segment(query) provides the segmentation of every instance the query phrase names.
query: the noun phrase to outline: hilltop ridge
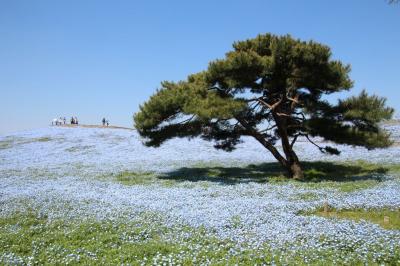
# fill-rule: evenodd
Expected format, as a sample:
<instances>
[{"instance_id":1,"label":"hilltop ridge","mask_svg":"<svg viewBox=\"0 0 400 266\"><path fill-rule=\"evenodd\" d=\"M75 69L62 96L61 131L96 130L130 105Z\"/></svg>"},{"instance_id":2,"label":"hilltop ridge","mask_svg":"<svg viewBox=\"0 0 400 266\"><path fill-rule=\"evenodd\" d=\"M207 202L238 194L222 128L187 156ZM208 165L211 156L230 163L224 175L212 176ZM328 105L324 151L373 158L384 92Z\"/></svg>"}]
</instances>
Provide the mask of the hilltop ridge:
<instances>
[{"instance_id":1,"label":"hilltop ridge","mask_svg":"<svg viewBox=\"0 0 400 266\"><path fill-rule=\"evenodd\" d=\"M77 128L102 128L117 129L134 130L136 129L132 128L117 126L107 126L97 125L79 124L78 125L72 124L65 124L61 125L53 126L55 127L60 127Z\"/></svg>"}]
</instances>

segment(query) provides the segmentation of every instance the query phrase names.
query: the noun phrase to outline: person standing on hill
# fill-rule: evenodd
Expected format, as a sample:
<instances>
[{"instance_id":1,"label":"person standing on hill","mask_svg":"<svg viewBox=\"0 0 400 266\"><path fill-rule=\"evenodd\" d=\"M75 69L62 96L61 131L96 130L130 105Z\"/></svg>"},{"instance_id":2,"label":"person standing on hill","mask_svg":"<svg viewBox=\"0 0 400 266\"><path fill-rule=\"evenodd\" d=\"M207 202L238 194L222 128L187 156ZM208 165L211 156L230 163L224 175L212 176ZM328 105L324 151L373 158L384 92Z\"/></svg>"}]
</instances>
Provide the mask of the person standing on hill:
<instances>
[{"instance_id":1,"label":"person standing on hill","mask_svg":"<svg viewBox=\"0 0 400 266\"><path fill-rule=\"evenodd\" d=\"M106 119L104 118L103 117L102 122L102 123L104 127L106 123Z\"/></svg>"}]
</instances>

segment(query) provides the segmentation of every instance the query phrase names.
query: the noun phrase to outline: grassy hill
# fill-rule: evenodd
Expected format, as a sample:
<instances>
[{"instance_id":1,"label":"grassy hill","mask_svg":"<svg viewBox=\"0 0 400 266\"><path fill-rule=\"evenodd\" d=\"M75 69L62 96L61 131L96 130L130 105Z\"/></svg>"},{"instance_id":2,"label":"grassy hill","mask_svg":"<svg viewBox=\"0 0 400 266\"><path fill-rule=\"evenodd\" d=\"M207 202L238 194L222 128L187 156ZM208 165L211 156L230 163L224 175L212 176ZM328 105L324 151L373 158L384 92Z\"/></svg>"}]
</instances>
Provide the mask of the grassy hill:
<instances>
[{"instance_id":1,"label":"grassy hill","mask_svg":"<svg viewBox=\"0 0 400 266\"><path fill-rule=\"evenodd\" d=\"M217 265L252 264L358 264L398 264L400 259L399 211L400 207L400 146L394 146L388 149L369 151L365 149L339 145L342 155L333 157L321 154L311 145L301 142L298 148L299 155L305 162L306 180L301 182L289 180L270 155L257 142L249 138L231 153L214 150L212 144L198 139L173 139L158 149L144 147L136 131L110 127L106 129L95 126L63 126L38 129L0 136L0 264L145 264ZM400 125L391 124L387 126L396 142L400 136Z\"/></svg>"}]
</instances>

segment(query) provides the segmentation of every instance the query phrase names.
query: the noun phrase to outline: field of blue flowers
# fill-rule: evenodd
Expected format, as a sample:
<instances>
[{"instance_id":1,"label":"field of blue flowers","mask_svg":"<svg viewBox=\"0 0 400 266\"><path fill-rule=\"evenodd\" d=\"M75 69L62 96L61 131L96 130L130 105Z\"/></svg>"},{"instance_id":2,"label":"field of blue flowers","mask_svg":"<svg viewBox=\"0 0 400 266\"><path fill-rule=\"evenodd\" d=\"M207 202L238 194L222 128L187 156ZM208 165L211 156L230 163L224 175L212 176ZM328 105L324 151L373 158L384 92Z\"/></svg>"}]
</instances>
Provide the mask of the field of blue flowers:
<instances>
[{"instance_id":1,"label":"field of blue flowers","mask_svg":"<svg viewBox=\"0 0 400 266\"><path fill-rule=\"evenodd\" d=\"M383 172L353 180L355 188L359 182L368 182L357 189L343 189L333 181L313 182L296 182L287 180L258 182L256 178L247 178L245 170L235 175L242 175L233 182L225 182L221 172L211 173L216 169L227 169L254 168L250 175L263 178L264 173L256 167L275 160L255 139L247 138L235 151L228 153L213 149L212 144L199 139L172 139L158 149L144 147L136 131L121 129L51 127L0 136L0 264L28 265L49 264L103 264L158 265L295 264L400 264L400 229L389 230L368 221L330 218L307 214L328 203L331 209L379 209L400 210L400 178L395 172ZM386 126L396 143L390 148L369 151L363 148L339 145L341 156L322 155L317 148L305 141L298 143L297 152L303 161L343 162L356 164L360 161L380 165L400 165L400 125ZM190 178L195 172L197 179Z\"/></svg>"}]
</instances>

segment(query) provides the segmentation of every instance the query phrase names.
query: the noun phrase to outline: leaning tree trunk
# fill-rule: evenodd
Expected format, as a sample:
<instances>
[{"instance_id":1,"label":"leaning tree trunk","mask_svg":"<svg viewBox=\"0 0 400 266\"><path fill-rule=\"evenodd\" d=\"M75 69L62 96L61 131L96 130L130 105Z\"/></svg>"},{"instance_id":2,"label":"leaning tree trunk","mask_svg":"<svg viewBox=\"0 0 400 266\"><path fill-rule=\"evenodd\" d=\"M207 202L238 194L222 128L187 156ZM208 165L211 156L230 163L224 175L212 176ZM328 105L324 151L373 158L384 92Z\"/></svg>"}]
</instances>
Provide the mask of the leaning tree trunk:
<instances>
[{"instance_id":1,"label":"leaning tree trunk","mask_svg":"<svg viewBox=\"0 0 400 266\"><path fill-rule=\"evenodd\" d=\"M271 152L271 153L277 160L283 168L287 170L290 177L296 179L303 179L303 172L298 158L294 151L289 143L288 137L285 129L278 125L278 129L281 135L283 148L286 158L282 156L279 152L271 143L267 141L263 135L258 132L247 123L246 120L239 117L235 118L242 124L242 126L246 128L250 134L252 136L262 144L265 148Z\"/></svg>"},{"instance_id":2,"label":"leaning tree trunk","mask_svg":"<svg viewBox=\"0 0 400 266\"><path fill-rule=\"evenodd\" d=\"M290 162L290 161L288 162L287 171L288 171L290 176L294 179L298 179L296 180L303 179L304 177L304 176L302 168L299 162L300 161L294 161Z\"/></svg>"},{"instance_id":3,"label":"leaning tree trunk","mask_svg":"<svg viewBox=\"0 0 400 266\"><path fill-rule=\"evenodd\" d=\"M282 148L284 152L286 159L286 163L285 167L288 172L290 177L294 179L303 179L304 175L298 157L293 149L293 147L290 143L289 141L289 137L287 131L287 123L286 118L281 118L276 114L274 114L274 119L275 119L279 135L281 138Z\"/></svg>"},{"instance_id":4,"label":"leaning tree trunk","mask_svg":"<svg viewBox=\"0 0 400 266\"><path fill-rule=\"evenodd\" d=\"M304 176L302 168L299 160L298 157L289 142L282 138L282 145L284 152L286 156L286 162L287 160L286 168L288 172L290 177L294 179L303 179Z\"/></svg>"}]
</instances>

